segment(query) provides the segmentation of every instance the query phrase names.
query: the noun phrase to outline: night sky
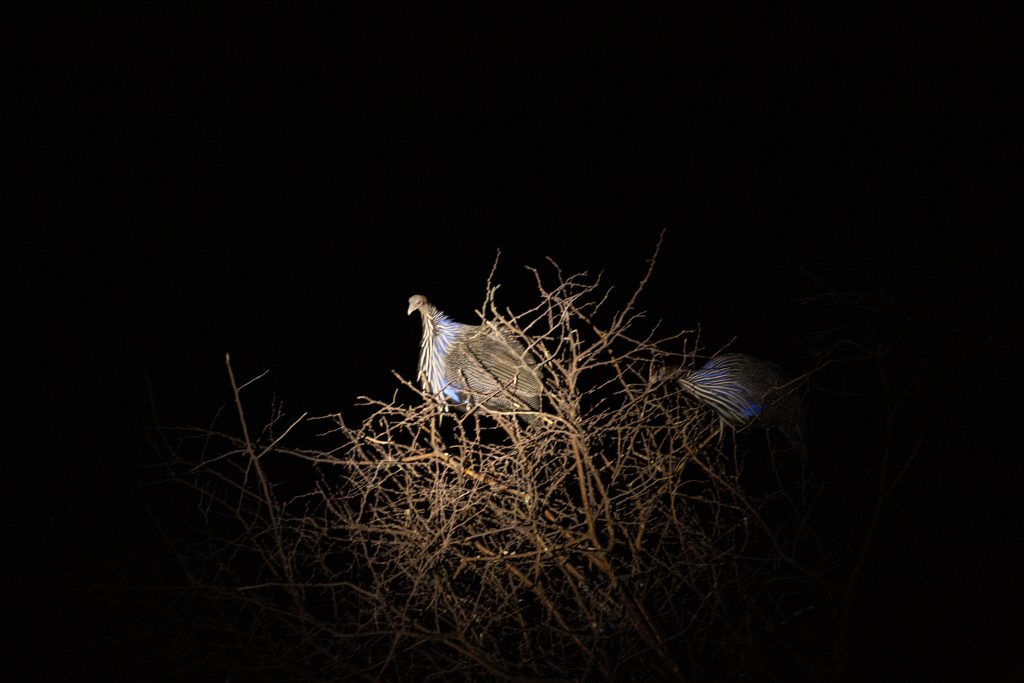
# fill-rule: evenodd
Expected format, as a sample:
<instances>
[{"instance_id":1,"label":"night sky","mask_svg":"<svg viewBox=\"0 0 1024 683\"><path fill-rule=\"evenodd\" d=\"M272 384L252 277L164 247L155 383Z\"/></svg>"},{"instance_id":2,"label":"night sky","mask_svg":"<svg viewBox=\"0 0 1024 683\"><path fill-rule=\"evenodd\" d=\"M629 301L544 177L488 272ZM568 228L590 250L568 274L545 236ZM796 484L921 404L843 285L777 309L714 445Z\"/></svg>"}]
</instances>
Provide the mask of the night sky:
<instances>
[{"instance_id":1,"label":"night sky","mask_svg":"<svg viewBox=\"0 0 1024 683\"><path fill-rule=\"evenodd\" d=\"M142 429L148 424L205 424L229 398L224 354L243 378L270 371L261 384L293 413L358 415L357 396L387 399L416 371L419 318L405 316L408 296L421 292L456 319L474 323L498 251L499 303L518 309L538 300L528 267L597 275L618 294L635 288L662 237L654 273L638 306L669 329L700 329L705 354L724 347L755 352L802 371L823 360L825 338L877 343L877 329L898 329L913 350L927 395L926 445L881 523L882 534L865 568L860 658L896 658L903 676L973 676L1023 645L1019 488L1021 469L1014 405L998 395L1020 366L1009 334L1019 329L1017 230L1020 151L1006 105L1021 89L1019 50L1009 48L1009 28L973 9L960 16L892 10L884 14L702 7L668 13L556 5L528 13L512 3L491 3L444 15L421 3L379 3L357 10L287 10L256 2L211 12L201 4L158 8L147 4L50 15L28 23L16 87L9 91L17 165L12 197L27 210L7 222L5 257L8 357L20 388L8 396L29 414L7 429L15 438L3 479L8 565L20 579L6 615L27 642L50 653L14 666L20 680L50 680L48 661L69 657L113 681L121 669L84 637L118 619L74 598L118 573L117 558L156 551L146 521L133 516L137 467L155 459ZM820 417L819 459L879 427L835 412ZM843 467L819 463L820 475L853 500L858 484ZM54 681L73 668L54 664ZM843 305L821 299L840 291Z\"/></svg>"}]
</instances>

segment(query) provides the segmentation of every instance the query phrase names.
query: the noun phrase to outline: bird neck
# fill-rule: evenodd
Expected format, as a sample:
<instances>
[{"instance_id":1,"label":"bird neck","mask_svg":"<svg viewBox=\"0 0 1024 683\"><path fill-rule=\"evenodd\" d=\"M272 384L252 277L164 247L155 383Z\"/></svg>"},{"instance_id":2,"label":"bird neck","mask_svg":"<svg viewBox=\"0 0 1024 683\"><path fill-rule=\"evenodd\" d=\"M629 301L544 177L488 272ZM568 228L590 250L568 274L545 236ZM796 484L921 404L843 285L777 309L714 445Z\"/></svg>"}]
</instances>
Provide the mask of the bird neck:
<instances>
[{"instance_id":1,"label":"bird neck","mask_svg":"<svg viewBox=\"0 0 1024 683\"><path fill-rule=\"evenodd\" d=\"M464 326L453 320L437 309L431 309L424 318L423 342L434 347L441 353L447 353L457 333Z\"/></svg>"},{"instance_id":2,"label":"bird neck","mask_svg":"<svg viewBox=\"0 0 1024 683\"><path fill-rule=\"evenodd\" d=\"M445 360L459 332L464 326L460 323L456 322L440 311L432 307L423 312L423 334L421 342L420 361L421 381L427 391L436 394L446 389L445 372Z\"/></svg>"}]
</instances>

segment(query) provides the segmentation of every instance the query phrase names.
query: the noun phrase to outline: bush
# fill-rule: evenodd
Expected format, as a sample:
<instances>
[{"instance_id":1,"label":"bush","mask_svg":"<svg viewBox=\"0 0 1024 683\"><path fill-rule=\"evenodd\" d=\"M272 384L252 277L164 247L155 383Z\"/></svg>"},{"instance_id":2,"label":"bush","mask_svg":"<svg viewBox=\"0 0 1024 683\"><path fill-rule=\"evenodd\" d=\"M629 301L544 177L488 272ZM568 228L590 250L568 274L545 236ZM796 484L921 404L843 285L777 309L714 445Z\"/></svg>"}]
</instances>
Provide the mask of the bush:
<instances>
[{"instance_id":1,"label":"bush","mask_svg":"<svg viewBox=\"0 0 1024 683\"><path fill-rule=\"evenodd\" d=\"M258 382L239 383L227 358L238 429L162 429L159 435L173 486L194 495L200 515L174 548L189 581L187 611L208 628L191 646L208 666L255 680L608 680L639 681L815 678L825 666L829 644L820 624L833 588L820 573L823 560L808 517L818 490L795 458L770 452L763 439L733 439L706 408L689 401L658 378L664 365L693 366L700 338L688 330L659 337L637 305L651 272L615 311L597 279L563 275L554 263L551 275L533 271L539 295L536 305L520 313L498 310L494 283L488 283L483 318L519 336L541 360L545 384L543 423L532 427L481 406L464 413L442 411L409 380L398 376L406 400L364 398L365 418L353 425L343 415L289 418L276 403L258 431L248 397ZM319 426L320 434L304 438L299 427Z\"/></svg>"}]
</instances>

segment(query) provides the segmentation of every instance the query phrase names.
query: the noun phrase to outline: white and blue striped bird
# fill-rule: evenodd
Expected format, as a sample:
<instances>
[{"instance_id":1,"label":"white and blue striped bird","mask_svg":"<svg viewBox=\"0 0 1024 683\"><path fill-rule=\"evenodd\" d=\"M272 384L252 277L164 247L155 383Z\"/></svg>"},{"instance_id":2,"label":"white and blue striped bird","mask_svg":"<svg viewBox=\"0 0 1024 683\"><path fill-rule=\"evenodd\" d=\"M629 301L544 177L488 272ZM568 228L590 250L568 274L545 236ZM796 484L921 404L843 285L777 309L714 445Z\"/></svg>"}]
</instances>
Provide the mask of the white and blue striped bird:
<instances>
[{"instance_id":1,"label":"white and blue striped bird","mask_svg":"<svg viewBox=\"0 0 1024 683\"><path fill-rule=\"evenodd\" d=\"M423 391L432 396L446 408L451 405L463 410L478 404L495 411L516 413L528 423L536 425L541 404L542 387L536 358L514 335L495 326L463 324L455 321L428 302L425 296L417 294L410 297L407 315L419 310L423 327L417 376Z\"/></svg>"},{"instance_id":2,"label":"white and blue striped bird","mask_svg":"<svg viewBox=\"0 0 1024 683\"><path fill-rule=\"evenodd\" d=\"M748 354L738 353L725 353L710 359L700 368L679 374L675 380L685 393L710 407L724 424L739 429L752 425L758 425L766 429L777 428L786 438L792 448L802 459L806 460L805 426L806 419L802 398L794 385L793 378L777 364Z\"/></svg>"}]
</instances>

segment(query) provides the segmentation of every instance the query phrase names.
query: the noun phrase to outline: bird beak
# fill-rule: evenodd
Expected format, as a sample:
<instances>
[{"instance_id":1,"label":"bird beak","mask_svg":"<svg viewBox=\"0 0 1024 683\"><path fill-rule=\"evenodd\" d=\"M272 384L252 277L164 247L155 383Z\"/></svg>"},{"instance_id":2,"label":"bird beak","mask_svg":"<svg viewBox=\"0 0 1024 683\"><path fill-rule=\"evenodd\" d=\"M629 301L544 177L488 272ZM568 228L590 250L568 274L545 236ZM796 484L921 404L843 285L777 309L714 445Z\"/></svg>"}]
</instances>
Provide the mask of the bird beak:
<instances>
[{"instance_id":1,"label":"bird beak","mask_svg":"<svg viewBox=\"0 0 1024 683\"><path fill-rule=\"evenodd\" d=\"M414 305L410 303L410 304L407 311L407 315L411 315L411 314L414 310Z\"/></svg>"}]
</instances>

